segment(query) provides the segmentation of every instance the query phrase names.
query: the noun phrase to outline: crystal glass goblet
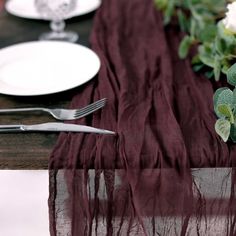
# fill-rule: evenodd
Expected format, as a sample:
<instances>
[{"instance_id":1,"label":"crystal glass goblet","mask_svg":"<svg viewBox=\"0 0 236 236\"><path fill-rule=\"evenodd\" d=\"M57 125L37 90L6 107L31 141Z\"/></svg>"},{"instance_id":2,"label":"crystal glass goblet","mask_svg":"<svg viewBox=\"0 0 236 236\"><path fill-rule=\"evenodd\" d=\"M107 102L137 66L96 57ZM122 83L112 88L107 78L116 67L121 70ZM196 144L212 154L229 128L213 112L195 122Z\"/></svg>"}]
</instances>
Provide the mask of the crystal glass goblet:
<instances>
[{"instance_id":1,"label":"crystal glass goblet","mask_svg":"<svg viewBox=\"0 0 236 236\"><path fill-rule=\"evenodd\" d=\"M40 36L39 40L55 40L72 42L76 42L78 39L78 34L74 32L69 31L65 31L65 20L64 20L69 13L75 9L77 2L77 0L34 0L35 5L36 9L43 18L51 20L50 24L51 32L44 33Z\"/></svg>"}]
</instances>

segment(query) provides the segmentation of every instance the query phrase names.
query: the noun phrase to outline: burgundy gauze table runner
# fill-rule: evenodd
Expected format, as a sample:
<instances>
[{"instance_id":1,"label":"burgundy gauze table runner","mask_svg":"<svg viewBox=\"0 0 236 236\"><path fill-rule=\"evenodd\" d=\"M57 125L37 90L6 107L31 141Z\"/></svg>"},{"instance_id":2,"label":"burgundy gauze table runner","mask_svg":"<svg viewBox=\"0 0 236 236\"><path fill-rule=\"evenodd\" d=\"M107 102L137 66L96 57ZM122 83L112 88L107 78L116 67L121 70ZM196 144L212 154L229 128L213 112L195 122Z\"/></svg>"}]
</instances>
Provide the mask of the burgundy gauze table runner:
<instances>
[{"instance_id":1,"label":"burgundy gauze table runner","mask_svg":"<svg viewBox=\"0 0 236 236\"><path fill-rule=\"evenodd\" d=\"M101 59L101 68L97 77L80 88L77 95L72 100L71 107L80 107L104 97L108 99L106 106L92 115L74 122L117 131L117 136L105 135L66 133L61 134L50 159L50 193L49 200L50 222L50 232L52 236L61 235L79 236L88 235L205 235L236 235L235 222L235 167L236 149L234 145L224 143L215 132L214 125L216 119L213 110L212 98L214 90L220 84L214 84L202 76L193 73L190 60L180 60L177 53L179 43L182 37L178 25L173 24L167 28L163 27L162 14L155 9L153 0L103 0L100 8L95 16L91 37L91 46Z\"/></svg>"}]
</instances>

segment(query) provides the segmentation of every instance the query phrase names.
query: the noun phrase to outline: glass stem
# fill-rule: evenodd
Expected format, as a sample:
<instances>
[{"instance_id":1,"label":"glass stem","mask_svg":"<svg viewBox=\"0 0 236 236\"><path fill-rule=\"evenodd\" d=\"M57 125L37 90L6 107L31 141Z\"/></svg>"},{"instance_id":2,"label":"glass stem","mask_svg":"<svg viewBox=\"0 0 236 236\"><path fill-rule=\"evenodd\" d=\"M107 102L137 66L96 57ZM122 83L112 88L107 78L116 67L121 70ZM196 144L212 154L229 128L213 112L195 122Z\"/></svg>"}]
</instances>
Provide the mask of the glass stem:
<instances>
[{"instance_id":1,"label":"glass stem","mask_svg":"<svg viewBox=\"0 0 236 236\"><path fill-rule=\"evenodd\" d=\"M64 31L65 27L65 21L63 20L52 20L50 24L50 26L53 31L53 32L60 33Z\"/></svg>"}]
</instances>

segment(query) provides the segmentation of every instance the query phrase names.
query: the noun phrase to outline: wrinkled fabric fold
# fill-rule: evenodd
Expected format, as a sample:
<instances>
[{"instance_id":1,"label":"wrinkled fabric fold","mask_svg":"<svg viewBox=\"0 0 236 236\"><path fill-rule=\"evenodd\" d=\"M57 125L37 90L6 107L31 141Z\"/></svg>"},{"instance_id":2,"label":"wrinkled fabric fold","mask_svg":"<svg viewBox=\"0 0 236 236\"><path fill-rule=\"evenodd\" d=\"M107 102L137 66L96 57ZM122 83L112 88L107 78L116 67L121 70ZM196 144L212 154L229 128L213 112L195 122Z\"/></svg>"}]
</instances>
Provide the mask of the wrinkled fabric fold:
<instances>
[{"instance_id":1,"label":"wrinkled fabric fold","mask_svg":"<svg viewBox=\"0 0 236 236\"><path fill-rule=\"evenodd\" d=\"M156 10L152 0L104 0L95 17L91 37L91 47L98 55L101 61L101 68L98 75L93 80L81 87L71 103L71 107L79 107L104 97L108 99L107 105L92 115L74 122L116 131L116 136L85 134L62 133L50 158L50 195L49 202L51 235L203 235L214 235L214 229L219 220L222 224L220 230L226 235L235 235L235 212L233 207L235 203L234 188L234 169L226 169L222 167L234 167L235 159L235 147L224 143L214 131L215 118L212 101L215 84L192 71L190 60L179 60L178 55L178 45L183 35L176 24L164 28L161 13ZM208 196L201 187L204 183L197 173L202 173L199 168L217 168L222 175L219 192L214 190L213 198ZM213 178L212 185L216 184Z\"/></svg>"}]
</instances>

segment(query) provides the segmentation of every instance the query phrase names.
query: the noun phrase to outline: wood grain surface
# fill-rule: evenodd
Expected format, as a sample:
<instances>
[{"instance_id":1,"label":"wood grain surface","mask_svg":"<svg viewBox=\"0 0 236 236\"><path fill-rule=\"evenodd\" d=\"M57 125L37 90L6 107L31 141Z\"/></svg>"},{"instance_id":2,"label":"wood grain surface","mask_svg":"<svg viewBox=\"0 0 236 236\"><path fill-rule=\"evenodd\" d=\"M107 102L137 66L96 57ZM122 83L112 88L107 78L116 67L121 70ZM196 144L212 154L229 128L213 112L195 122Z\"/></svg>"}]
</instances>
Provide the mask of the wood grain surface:
<instances>
[{"instance_id":1,"label":"wood grain surface","mask_svg":"<svg viewBox=\"0 0 236 236\"><path fill-rule=\"evenodd\" d=\"M49 156L57 140L58 134L40 133L10 133L6 134L0 134L0 169L47 169ZM49 30L49 23L45 21L24 19L13 16L3 10L0 14L0 48L23 42L38 40L38 37L41 33ZM74 94L75 94L86 85L83 86L61 93L41 96L27 97L0 95L0 108L31 107L42 106L51 108L56 107L67 108ZM78 32L80 37L78 43L89 47L89 37L93 22L94 12L84 16L76 17L66 21L67 25L67 29ZM52 121L54 120L49 115L40 113L41 114L30 113L29 115L16 113L9 115L0 115L0 124L17 124L21 123L28 124L33 124Z\"/></svg>"}]
</instances>

